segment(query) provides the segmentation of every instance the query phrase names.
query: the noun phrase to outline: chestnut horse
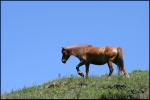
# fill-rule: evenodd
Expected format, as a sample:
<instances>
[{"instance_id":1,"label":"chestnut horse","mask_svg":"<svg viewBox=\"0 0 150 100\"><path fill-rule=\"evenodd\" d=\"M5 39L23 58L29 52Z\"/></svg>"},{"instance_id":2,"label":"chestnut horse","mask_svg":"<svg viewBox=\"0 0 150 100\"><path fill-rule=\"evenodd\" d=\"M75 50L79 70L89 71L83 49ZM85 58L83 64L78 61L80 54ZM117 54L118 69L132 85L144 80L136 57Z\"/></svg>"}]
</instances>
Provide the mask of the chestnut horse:
<instances>
[{"instance_id":1,"label":"chestnut horse","mask_svg":"<svg viewBox=\"0 0 150 100\"><path fill-rule=\"evenodd\" d=\"M76 67L76 69L79 75L83 77L84 77L84 75L79 69L79 67L85 64L86 68L86 78L88 78L89 66L90 64L101 65L108 63L109 71L110 71L108 76L108 80L110 78L112 74L114 69L113 68L112 63L116 64L118 67L118 74L121 74L123 70L125 76L128 78L129 78L129 76L125 69L124 64L123 57L123 53L122 48L118 47L119 48L110 47L112 46L100 47L102 48L95 47L91 45L73 45L75 46L63 47L62 48L62 62L65 63L66 63L66 62L69 58L72 55L76 57L80 60L80 62Z\"/></svg>"}]
</instances>

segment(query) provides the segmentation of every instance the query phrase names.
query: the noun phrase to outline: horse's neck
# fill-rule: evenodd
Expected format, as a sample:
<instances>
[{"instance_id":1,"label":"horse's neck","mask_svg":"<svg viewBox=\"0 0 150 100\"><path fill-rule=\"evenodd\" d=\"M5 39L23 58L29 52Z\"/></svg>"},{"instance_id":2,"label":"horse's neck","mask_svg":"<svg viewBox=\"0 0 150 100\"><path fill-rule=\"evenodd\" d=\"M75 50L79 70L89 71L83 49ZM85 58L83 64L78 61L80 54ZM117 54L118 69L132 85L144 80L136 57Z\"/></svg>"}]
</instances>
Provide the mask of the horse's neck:
<instances>
[{"instance_id":1,"label":"horse's neck","mask_svg":"<svg viewBox=\"0 0 150 100\"><path fill-rule=\"evenodd\" d=\"M71 46L72 47L68 47L69 51L70 51L70 55L74 55L74 56L78 57L80 52L81 47L77 47Z\"/></svg>"},{"instance_id":2,"label":"horse's neck","mask_svg":"<svg viewBox=\"0 0 150 100\"><path fill-rule=\"evenodd\" d=\"M68 48L70 55L72 55L77 56L75 55L76 49L76 48L72 46L70 47L68 47Z\"/></svg>"}]
</instances>

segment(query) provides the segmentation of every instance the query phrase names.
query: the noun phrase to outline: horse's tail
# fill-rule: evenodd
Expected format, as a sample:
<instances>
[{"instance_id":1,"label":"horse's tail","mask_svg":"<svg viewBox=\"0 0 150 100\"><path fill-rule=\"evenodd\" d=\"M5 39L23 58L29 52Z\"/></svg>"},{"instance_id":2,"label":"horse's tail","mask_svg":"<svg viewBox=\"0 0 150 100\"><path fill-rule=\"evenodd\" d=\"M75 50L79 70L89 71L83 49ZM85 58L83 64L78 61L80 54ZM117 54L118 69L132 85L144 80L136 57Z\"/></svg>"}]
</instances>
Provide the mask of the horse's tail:
<instances>
[{"instance_id":1,"label":"horse's tail","mask_svg":"<svg viewBox=\"0 0 150 100\"><path fill-rule=\"evenodd\" d=\"M128 78L129 78L129 76L124 67L123 53L123 51L121 47L119 47L117 48L118 54L117 66L119 69L119 74L121 70L122 71L123 71L125 76Z\"/></svg>"},{"instance_id":2,"label":"horse's tail","mask_svg":"<svg viewBox=\"0 0 150 100\"><path fill-rule=\"evenodd\" d=\"M118 67L125 67L124 66L123 53L123 51L121 47L119 47L117 48L118 54L118 58L117 63ZM121 68L121 69L122 69L123 68Z\"/></svg>"}]
</instances>

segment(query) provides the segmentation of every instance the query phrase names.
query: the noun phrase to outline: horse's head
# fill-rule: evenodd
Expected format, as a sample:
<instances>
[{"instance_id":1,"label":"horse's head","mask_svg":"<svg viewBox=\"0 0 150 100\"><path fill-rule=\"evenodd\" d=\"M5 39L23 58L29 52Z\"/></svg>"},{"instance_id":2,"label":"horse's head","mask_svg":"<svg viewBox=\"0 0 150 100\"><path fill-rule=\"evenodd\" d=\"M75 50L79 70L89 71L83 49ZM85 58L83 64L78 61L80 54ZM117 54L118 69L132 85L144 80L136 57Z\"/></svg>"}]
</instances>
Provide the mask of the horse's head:
<instances>
[{"instance_id":1,"label":"horse's head","mask_svg":"<svg viewBox=\"0 0 150 100\"><path fill-rule=\"evenodd\" d=\"M62 55L63 53L62 58L62 62L65 63L67 63L65 62L69 59L70 55L69 51L66 49L68 48L62 47Z\"/></svg>"}]
</instances>

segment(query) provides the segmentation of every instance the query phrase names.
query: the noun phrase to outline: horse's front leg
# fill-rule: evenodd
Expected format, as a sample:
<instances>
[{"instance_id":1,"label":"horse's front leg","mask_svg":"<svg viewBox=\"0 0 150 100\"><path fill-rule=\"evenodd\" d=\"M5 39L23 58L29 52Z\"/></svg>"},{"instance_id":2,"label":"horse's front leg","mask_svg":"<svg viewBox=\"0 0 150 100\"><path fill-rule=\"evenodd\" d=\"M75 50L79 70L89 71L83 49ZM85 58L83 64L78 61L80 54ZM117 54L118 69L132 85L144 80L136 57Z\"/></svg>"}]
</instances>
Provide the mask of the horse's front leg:
<instances>
[{"instance_id":1,"label":"horse's front leg","mask_svg":"<svg viewBox=\"0 0 150 100\"><path fill-rule=\"evenodd\" d=\"M89 69L89 65L91 64L87 64L85 65L86 67L86 78L88 78Z\"/></svg>"},{"instance_id":2,"label":"horse's front leg","mask_svg":"<svg viewBox=\"0 0 150 100\"><path fill-rule=\"evenodd\" d=\"M83 77L84 77L84 75L79 69L79 67L85 64L83 61L79 61L81 62L76 66L76 69L79 75Z\"/></svg>"}]
</instances>

